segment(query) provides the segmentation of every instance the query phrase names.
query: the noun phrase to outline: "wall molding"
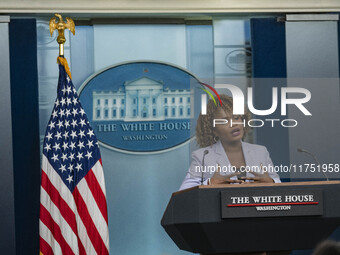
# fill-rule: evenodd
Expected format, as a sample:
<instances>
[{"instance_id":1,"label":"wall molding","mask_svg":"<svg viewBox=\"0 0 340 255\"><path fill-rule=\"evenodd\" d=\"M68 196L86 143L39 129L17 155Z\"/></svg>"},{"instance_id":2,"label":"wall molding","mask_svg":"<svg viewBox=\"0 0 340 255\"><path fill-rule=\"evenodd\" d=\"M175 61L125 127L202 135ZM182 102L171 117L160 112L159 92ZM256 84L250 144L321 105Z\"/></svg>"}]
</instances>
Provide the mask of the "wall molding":
<instances>
[{"instance_id":1,"label":"wall molding","mask_svg":"<svg viewBox=\"0 0 340 255\"><path fill-rule=\"evenodd\" d=\"M37 0L33 1L27 0L2 0L0 3L0 13L21 13L25 14L36 13L57 13L55 12L79 14L83 13L106 14L145 14L156 13L160 14L165 13L174 14L197 13L209 13L213 14L234 13L287 13L298 12L302 13L311 12L340 12L340 1L336 0L298 0L275 1L269 0L212 0L208 1L204 0L169 0L165 1L153 0L145 0L141 1L129 0L118 0L114 1L100 0L96 1L90 0L72 0L74 1L64 0L55 1L47 0Z\"/></svg>"}]
</instances>

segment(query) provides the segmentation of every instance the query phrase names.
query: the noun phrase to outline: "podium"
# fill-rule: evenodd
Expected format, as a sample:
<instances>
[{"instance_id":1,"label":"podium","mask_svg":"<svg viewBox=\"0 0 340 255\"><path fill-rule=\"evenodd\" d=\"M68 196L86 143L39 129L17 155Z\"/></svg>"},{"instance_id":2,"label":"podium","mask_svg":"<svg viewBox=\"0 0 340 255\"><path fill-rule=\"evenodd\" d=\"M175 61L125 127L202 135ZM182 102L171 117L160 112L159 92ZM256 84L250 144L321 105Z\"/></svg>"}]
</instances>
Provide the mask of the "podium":
<instances>
[{"instance_id":1,"label":"podium","mask_svg":"<svg viewBox=\"0 0 340 255\"><path fill-rule=\"evenodd\" d=\"M270 252L304 249L313 249L317 243L328 237L340 224L340 181L296 182L274 184L212 185L207 186L203 185L173 193L161 221L162 226L168 234L180 249L195 253L208 254L235 253Z\"/></svg>"}]
</instances>

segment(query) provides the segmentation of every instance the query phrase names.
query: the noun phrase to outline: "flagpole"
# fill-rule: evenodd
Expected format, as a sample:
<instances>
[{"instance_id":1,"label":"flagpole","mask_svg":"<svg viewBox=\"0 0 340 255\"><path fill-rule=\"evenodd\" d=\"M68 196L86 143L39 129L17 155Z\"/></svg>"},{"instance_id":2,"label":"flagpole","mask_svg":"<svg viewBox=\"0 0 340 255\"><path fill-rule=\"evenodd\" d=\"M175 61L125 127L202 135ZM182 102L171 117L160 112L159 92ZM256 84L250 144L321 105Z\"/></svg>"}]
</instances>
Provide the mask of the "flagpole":
<instances>
[{"instance_id":1,"label":"flagpole","mask_svg":"<svg viewBox=\"0 0 340 255\"><path fill-rule=\"evenodd\" d=\"M59 57L64 57L64 44L66 41L66 39L64 35L64 30L67 29L69 29L75 36L75 26L74 21L70 18L66 17L66 24L63 20L62 16L59 14L55 14L56 17L52 17L50 20L49 25L51 37L55 29L56 31L57 29L58 33L57 41L59 45ZM57 19L58 17L59 21L57 23Z\"/></svg>"}]
</instances>

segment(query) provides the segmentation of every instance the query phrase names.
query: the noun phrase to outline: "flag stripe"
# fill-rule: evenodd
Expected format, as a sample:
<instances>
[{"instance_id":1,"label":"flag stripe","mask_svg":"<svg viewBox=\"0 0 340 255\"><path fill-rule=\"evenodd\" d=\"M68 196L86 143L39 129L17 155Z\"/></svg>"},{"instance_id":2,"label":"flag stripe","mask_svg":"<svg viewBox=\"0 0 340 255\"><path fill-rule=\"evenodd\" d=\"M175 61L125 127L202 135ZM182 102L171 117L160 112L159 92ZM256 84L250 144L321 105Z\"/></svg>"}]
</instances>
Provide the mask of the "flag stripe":
<instances>
[{"instance_id":1,"label":"flag stripe","mask_svg":"<svg viewBox=\"0 0 340 255\"><path fill-rule=\"evenodd\" d=\"M52 249L49 245L44 239L40 237L40 253L44 255L53 255L53 251Z\"/></svg>"},{"instance_id":2,"label":"flag stripe","mask_svg":"<svg viewBox=\"0 0 340 255\"><path fill-rule=\"evenodd\" d=\"M79 215L77 215L76 220L77 220L78 232L79 239L80 239L85 251L85 254L96 255L97 253L90 239L86 229ZM82 250L79 251L82 252ZM81 252L80 254L82 254Z\"/></svg>"},{"instance_id":3,"label":"flag stripe","mask_svg":"<svg viewBox=\"0 0 340 255\"><path fill-rule=\"evenodd\" d=\"M61 251L62 249L62 254L68 255L69 254L74 254L69 244L67 243L62 235L59 225L54 221L50 214L46 209L45 207L41 205L40 208L40 219L45 225L53 234L55 241L57 241L60 245Z\"/></svg>"},{"instance_id":4,"label":"flag stripe","mask_svg":"<svg viewBox=\"0 0 340 255\"><path fill-rule=\"evenodd\" d=\"M78 216L78 230L79 238L81 241L82 245L84 248L85 249L80 251L83 252L85 253L83 254L91 254L96 255L97 253L90 239L86 229L83 223L80 218L80 216Z\"/></svg>"},{"instance_id":5,"label":"flag stripe","mask_svg":"<svg viewBox=\"0 0 340 255\"><path fill-rule=\"evenodd\" d=\"M102 190L95 175L94 176L93 170L91 171L89 171L85 178L90 190L91 190L93 196L106 222L107 225L108 223L107 210L105 195Z\"/></svg>"},{"instance_id":6,"label":"flag stripe","mask_svg":"<svg viewBox=\"0 0 340 255\"><path fill-rule=\"evenodd\" d=\"M83 245L81 241L79 236L77 236L78 240L78 244L79 252L80 255L86 255L87 254ZM88 253L91 254L93 253Z\"/></svg>"},{"instance_id":7,"label":"flag stripe","mask_svg":"<svg viewBox=\"0 0 340 255\"><path fill-rule=\"evenodd\" d=\"M105 183L104 175L103 170L101 159L92 167L93 173L96 177L97 180L99 184L102 188L101 189L104 195L105 196L106 196Z\"/></svg>"},{"instance_id":8,"label":"flag stripe","mask_svg":"<svg viewBox=\"0 0 340 255\"><path fill-rule=\"evenodd\" d=\"M45 240L48 245L50 246L53 251L53 254L62 254L62 252L61 248L59 244L54 238L51 232L44 223L40 220L39 225L39 227L40 237Z\"/></svg>"},{"instance_id":9,"label":"flag stripe","mask_svg":"<svg viewBox=\"0 0 340 255\"><path fill-rule=\"evenodd\" d=\"M88 211L87 205L86 204L83 199L77 187L76 187L73 192L75 199L79 215L88 233L90 233L89 237L97 253L102 255L107 254L108 254L108 250L105 245Z\"/></svg>"},{"instance_id":10,"label":"flag stripe","mask_svg":"<svg viewBox=\"0 0 340 255\"><path fill-rule=\"evenodd\" d=\"M92 193L86 180L86 178L85 178L79 182L77 188L80 194L85 202L86 203L89 214L91 217L95 226L104 242L107 248L108 248L108 243L107 236L106 234L108 230L108 226L101 212L98 207L98 205L95 200ZM89 173L92 171L91 169Z\"/></svg>"},{"instance_id":11,"label":"flag stripe","mask_svg":"<svg viewBox=\"0 0 340 255\"><path fill-rule=\"evenodd\" d=\"M59 207L60 211L61 214L68 223L72 229L74 233L77 233L77 229L76 224L75 215L74 213L69 206L65 201L60 195L58 191L50 181L50 179L49 179L44 171L42 171L41 175L41 184L42 186L46 191L49 195L53 203Z\"/></svg>"},{"instance_id":12,"label":"flag stripe","mask_svg":"<svg viewBox=\"0 0 340 255\"><path fill-rule=\"evenodd\" d=\"M59 226L61 233L65 240L70 246L74 254L78 254L79 253L78 246L78 239L75 233L71 228L70 226L62 216L59 209L55 205L51 200L49 196L45 190L41 188L41 204L50 214L54 222Z\"/></svg>"}]
</instances>

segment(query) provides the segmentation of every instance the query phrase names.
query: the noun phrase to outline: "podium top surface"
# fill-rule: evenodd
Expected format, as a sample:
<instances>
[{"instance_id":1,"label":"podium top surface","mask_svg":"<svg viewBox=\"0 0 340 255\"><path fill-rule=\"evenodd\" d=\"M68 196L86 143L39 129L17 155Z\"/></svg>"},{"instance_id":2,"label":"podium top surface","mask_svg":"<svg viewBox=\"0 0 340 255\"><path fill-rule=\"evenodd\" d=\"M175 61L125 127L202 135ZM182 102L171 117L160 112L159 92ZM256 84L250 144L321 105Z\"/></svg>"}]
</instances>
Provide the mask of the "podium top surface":
<instances>
[{"instance_id":1,"label":"podium top surface","mask_svg":"<svg viewBox=\"0 0 340 255\"><path fill-rule=\"evenodd\" d=\"M293 186L304 186L323 185L340 184L340 180L336 180L332 181L317 181L297 182L293 182L273 183L263 183L235 184L231 184L205 185L201 185L186 189L179 191L173 193L173 195L177 195L186 192L193 190L200 189L213 189L220 188L218 189L225 188L242 188L263 187L272 187Z\"/></svg>"}]
</instances>

